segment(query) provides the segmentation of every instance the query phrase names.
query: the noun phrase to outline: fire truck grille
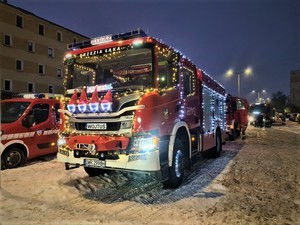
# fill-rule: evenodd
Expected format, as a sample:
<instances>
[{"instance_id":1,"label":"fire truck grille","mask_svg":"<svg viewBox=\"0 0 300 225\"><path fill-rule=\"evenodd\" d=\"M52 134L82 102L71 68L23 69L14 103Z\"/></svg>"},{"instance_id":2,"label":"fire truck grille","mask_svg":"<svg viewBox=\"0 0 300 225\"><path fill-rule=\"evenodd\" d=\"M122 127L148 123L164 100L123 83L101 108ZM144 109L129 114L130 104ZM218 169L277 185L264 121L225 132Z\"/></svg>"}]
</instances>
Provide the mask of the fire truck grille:
<instances>
[{"instance_id":1,"label":"fire truck grille","mask_svg":"<svg viewBox=\"0 0 300 225\"><path fill-rule=\"evenodd\" d=\"M87 123L75 123L75 126L76 130L80 130L81 131L85 130L94 131L99 131L103 130L110 131L118 131L120 128L121 122L109 122L111 123L106 123L106 129L102 127L97 128L97 127L96 125L94 129L89 128L88 130L87 125Z\"/></svg>"}]
</instances>

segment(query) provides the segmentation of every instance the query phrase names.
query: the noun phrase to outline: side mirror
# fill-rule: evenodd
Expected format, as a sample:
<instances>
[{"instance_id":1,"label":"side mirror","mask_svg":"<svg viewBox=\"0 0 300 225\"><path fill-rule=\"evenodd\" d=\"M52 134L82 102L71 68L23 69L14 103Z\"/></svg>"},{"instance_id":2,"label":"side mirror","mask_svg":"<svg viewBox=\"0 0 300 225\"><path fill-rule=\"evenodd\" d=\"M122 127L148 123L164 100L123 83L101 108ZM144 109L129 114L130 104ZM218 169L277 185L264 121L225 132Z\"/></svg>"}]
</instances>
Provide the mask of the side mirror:
<instances>
[{"instance_id":1,"label":"side mirror","mask_svg":"<svg viewBox=\"0 0 300 225\"><path fill-rule=\"evenodd\" d=\"M232 104L232 110L233 112L237 111L237 103L234 101Z\"/></svg>"},{"instance_id":2,"label":"side mirror","mask_svg":"<svg viewBox=\"0 0 300 225\"><path fill-rule=\"evenodd\" d=\"M32 127L35 122L35 119L33 115L27 115L22 121L22 125L27 128L28 128Z\"/></svg>"}]
</instances>

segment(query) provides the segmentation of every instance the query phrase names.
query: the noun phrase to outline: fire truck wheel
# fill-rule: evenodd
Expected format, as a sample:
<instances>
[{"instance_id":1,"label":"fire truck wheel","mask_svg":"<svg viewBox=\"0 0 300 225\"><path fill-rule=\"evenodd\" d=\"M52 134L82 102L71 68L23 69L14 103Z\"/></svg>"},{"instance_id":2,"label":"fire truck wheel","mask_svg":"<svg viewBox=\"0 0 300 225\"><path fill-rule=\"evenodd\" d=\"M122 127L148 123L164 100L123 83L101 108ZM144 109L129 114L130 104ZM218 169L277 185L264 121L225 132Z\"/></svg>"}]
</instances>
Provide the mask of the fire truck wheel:
<instances>
[{"instance_id":1,"label":"fire truck wheel","mask_svg":"<svg viewBox=\"0 0 300 225\"><path fill-rule=\"evenodd\" d=\"M221 133L222 132L218 131L216 133L216 145L213 149L212 156L215 158L219 157L222 150L222 140Z\"/></svg>"},{"instance_id":2,"label":"fire truck wheel","mask_svg":"<svg viewBox=\"0 0 300 225\"><path fill-rule=\"evenodd\" d=\"M91 177L102 175L105 173L105 170L101 169L86 167L84 167L85 172Z\"/></svg>"},{"instance_id":3,"label":"fire truck wheel","mask_svg":"<svg viewBox=\"0 0 300 225\"><path fill-rule=\"evenodd\" d=\"M15 168L21 165L25 160L24 152L21 150L15 147L11 147L5 151L2 156L4 157L0 160L2 160L3 166L5 168Z\"/></svg>"},{"instance_id":4,"label":"fire truck wheel","mask_svg":"<svg viewBox=\"0 0 300 225\"><path fill-rule=\"evenodd\" d=\"M185 157L183 151L184 153L184 148L182 143L180 140L176 140L174 145L173 154L173 162L171 167L169 167L169 179L163 182L164 186L170 188L175 188L179 186L181 184L183 176L184 170L184 162Z\"/></svg>"}]
</instances>

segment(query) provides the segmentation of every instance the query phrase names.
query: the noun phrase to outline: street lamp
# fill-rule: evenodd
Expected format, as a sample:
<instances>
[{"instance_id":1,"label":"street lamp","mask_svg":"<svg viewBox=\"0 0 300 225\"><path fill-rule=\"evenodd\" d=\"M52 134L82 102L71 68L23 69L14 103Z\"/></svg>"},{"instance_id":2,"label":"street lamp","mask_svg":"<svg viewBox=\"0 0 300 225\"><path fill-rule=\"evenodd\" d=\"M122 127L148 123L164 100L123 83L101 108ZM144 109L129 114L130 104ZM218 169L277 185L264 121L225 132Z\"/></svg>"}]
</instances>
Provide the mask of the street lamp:
<instances>
[{"instance_id":1,"label":"street lamp","mask_svg":"<svg viewBox=\"0 0 300 225\"><path fill-rule=\"evenodd\" d=\"M260 92L253 90L252 89L252 93L257 93L257 102L260 103L262 99L260 93ZM267 92L265 91L267 90L262 90L261 92L262 94Z\"/></svg>"},{"instance_id":2,"label":"street lamp","mask_svg":"<svg viewBox=\"0 0 300 225\"><path fill-rule=\"evenodd\" d=\"M226 73L226 76L230 77L235 74L236 76L237 74L237 79L238 93L238 97L240 97L240 81L241 77L240 79L241 74L250 75L252 74L252 69L249 67L247 68L242 72L234 72L234 70L233 69L229 69Z\"/></svg>"}]
</instances>

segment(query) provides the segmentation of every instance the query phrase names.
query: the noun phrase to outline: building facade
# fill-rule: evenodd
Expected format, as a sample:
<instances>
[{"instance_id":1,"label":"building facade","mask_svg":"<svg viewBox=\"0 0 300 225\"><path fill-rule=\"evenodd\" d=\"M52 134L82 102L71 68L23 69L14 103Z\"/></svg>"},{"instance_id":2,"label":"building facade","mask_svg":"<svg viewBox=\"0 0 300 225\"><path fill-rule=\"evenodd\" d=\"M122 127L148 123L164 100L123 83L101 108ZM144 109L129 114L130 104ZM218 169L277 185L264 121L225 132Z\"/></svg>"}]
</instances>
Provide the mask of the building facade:
<instances>
[{"instance_id":1,"label":"building facade","mask_svg":"<svg viewBox=\"0 0 300 225\"><path fill-rule=\"evenodd\" d=\"M63 60L64 55L67 50L67 44L87 39L89 38L52 22L35 15L25 10L0 1L0 64L1 92L22 93L26 92L39 93L52 93L63 94L64 91L63 84L64 69Z\"/></svg>"},{"instance_id":2,"label":"building facade","mask_svg":"<svg viewBox=\"0 0 300 225\"><path fill-rule=\"evenodd\" d=\"M298 70L291 71L290 76L290 94L291 104L296 106L296 107L300 108L300 69Z\"/></svg>"}]
</instances>

